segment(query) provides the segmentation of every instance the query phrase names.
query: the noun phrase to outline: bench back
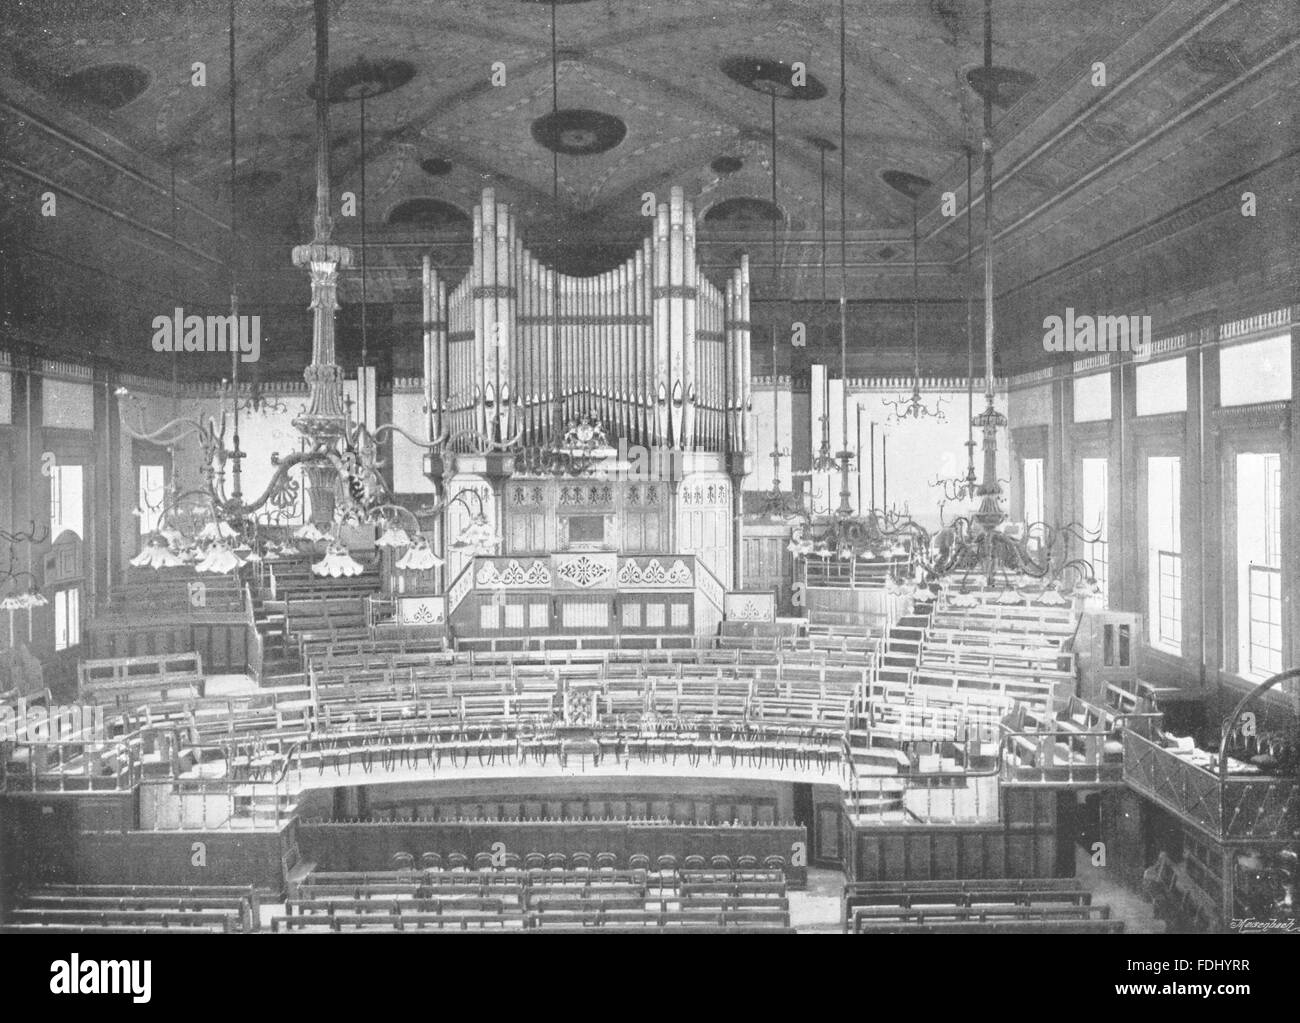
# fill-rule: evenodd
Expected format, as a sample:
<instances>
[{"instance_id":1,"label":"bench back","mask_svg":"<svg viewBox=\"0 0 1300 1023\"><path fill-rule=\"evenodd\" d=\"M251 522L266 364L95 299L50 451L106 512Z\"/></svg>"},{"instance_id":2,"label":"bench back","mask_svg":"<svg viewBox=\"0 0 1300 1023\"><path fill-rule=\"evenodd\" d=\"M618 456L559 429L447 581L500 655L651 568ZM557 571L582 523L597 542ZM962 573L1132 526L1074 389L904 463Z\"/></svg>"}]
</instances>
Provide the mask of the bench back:
<instances>
[{"instance_id":1,"label":"bench back","mask_svg":"<svg viewBox=\"0 0 1300 1023\"><path fill-rule=\"evenodd\" d=\"M81 661L78 666L78 685L80 699L92 702L120 702L122 697L149 694L164 697L179 689L187 695L202 696L204 679L200 655L196 651L163 655L100 659Z\"/></svg>"}]
</instances>

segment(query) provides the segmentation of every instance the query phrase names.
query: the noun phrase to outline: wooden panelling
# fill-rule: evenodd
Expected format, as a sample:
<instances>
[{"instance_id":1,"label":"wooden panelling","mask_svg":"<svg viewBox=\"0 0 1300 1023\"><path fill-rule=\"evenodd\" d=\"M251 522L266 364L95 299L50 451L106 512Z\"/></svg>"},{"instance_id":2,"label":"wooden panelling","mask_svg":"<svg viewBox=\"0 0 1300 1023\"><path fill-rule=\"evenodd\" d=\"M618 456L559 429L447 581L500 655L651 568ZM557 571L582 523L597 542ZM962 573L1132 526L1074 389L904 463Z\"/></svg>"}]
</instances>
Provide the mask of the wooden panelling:
<instances>
[{"instance_id":1,"label":"wooden panelling","mask_svg":"<svg viewBox=\"0 0 1300 1023\"><path fill-rule=\"evenodd\" d=\"M984 826L901 825L861 828L851 837L855 851L851 880L870 881L1070 876L1061 872L1057 854L1057 836L1054 829L1042 826L1018 831L1001 825Z\"/></svg>"}]
</instances>

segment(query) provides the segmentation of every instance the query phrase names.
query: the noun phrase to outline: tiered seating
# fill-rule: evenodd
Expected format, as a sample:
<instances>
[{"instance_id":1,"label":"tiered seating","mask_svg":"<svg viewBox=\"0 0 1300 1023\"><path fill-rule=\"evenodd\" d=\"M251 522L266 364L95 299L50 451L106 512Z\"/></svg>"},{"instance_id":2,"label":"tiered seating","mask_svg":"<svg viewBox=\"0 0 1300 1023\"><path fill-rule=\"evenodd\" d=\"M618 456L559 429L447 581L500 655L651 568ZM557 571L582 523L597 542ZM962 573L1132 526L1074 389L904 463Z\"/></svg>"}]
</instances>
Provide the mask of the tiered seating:
<instances>
[{"instance_id":1,"label":"tiered seating","mask_svg":"<svg viewBox=\"0 0 1300 1023\"><path fill-rule=\"evenodd\" d=\"M364 600L361 595L321 596L309 591L300 591L284 600L284 630L283 637L286 650L296 646L301 660L304 644L324 642L330 644L340 641L364 639L369 637Z\"/></svg>"},{"instance_id":2,"label":"tiered seating","mask_svg":"<svg viewBox=\"0 0 1300 1023\"><path fill-rule=\"evenodd\" d=\"M365 641L371 638L365 600L380 590L378 568L369 565L359 576L335 578L316 576L311 569L315 555L303 555L264 562L264 573L255 602L255 615L259 630L272 648L287 656L304 658L304 646L320 650L341 642Z\"/></svg>"},{"instance_id":3,"label":"tiered seating","mask_svg":"<svg viewBox=\"0 0 1300 1023\"><path fill-rule=\"evenodd\" d=\"M844 932L858 934L951 933L1120 933L1124 929L1122 921L1111 920L1109 906L1092 904L1091 897L1075 879L985 879L849 883L844 887L842 920Z\"/></svg>"},{"instance_id":4,"label":"tiered seating","mask_svg":"<svg viewBox=\"0 0 1300 1023\"><path fill-rule=\"evenodd\" d=\"M258 930L258 895L251 887L217 886L46 885L21 894L16 908L10 915L0 933L72 934L77 933L246 933Z\"/></svg>"},{"instance_id":5,"label":"tiered seating","mask_svg":"<svg viewBox=\"0 0 1300 1023\"><path fill-rule=\"evenodd\" d=\"M912 674L912 687L942 693L958 692L1003 698L1046 711L1063 703L1074 690L1073 655L1063 648L1076 628L1069 608L1027 606L986 603L971 607L939 606L921 640L917 668Z\"/></svg>"}]
</instances>

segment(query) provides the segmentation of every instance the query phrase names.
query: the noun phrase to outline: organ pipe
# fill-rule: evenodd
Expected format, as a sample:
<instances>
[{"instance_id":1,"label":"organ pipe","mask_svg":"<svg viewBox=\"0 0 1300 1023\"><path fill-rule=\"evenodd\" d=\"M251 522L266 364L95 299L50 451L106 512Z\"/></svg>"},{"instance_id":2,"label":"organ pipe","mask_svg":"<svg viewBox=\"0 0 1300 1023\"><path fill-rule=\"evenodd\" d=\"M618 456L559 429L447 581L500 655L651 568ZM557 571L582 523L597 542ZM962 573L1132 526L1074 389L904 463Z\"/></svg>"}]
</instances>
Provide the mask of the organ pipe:
<instances>
[{"instance_id":1,"label":"organ pipe","mask_svg":"<svg viewBox=\"0 0 1300 1023\"><path fill-rule=\"evenodd\" d=\"M473 212L473 263L461 283L449 292L426 256L423 270L425 393L431 437L442 431L484 433L499 441L522 433L526 445L550 441L555 428L583 418L599 424L612 445L623 437L629 445L721 452L745 452L753 440L750 393L749 264L746 256L719 289L700 272L696 260L694 211L678 188L657 210L652 233L633 256L619 267L592 277L571 277L543 264L523 245L513 213L488 188Z\"/></svg>"}]
</instances>

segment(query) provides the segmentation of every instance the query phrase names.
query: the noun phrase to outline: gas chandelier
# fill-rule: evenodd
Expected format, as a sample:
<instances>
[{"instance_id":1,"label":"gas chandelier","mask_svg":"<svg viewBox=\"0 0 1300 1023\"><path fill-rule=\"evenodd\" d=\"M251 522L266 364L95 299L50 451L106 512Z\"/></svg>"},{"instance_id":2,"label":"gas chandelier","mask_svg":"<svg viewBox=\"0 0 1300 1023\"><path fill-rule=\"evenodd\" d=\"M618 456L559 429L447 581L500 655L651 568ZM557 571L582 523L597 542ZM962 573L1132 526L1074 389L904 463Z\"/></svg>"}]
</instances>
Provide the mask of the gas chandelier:
<instances>
[{"instance_id":1,"label":"gas chandelier","mask_svg":"<svg viewBox=\"0 0 1300 1023\"><path fill-rule=\"evenodd\" d=\"M997 432L1008 425L1006 417L994 407L995 342L993 273L994 203L992 102L994 86L992 0L984 0L984 40L983 137L982 144L985 227L984 258L985 410L971 419L971 427L982 430L983 476L972 495L967 483L973 474L973 464L959 490L980 501L976 510L949 523L920 551L920 564L930 581L957 580L959 603L977 600L968 591L975 580L985 587L1003 590L998 599L1009 603L1031 598L1048 603L1065 603L1062 593L1068 586L1071 596L1085 597L1098 591L1095 569L1086 558L1072 558L1057 564L1057 545L1072 538L1091 543L1100 538L1075 523L1056 529L1039 522L1030 525L1011 523L1001 504L1002 490L997 474ZM973 435L968 442L973 455ZM971 196L968 190L968 219Z\"/></svg>"},{"instance_id":2,"label":"gas chandelier","mask_svg":"<svg viewBox=\"0 0 1300 1023\"><path fill-rule=\"evenodd\" d=\"M234 571L247 560L273 557L286 550L266 538L265 529L287 518L302 496L310 496L310 532L305 525L295 539L327 543L326 556L312 568L320 575L357 575L362 569L331 529L334 525L390 523L395 506L381 473L378 445L385 434L395 433L428 452L501 451L517 446L519 436L501 440L466 430L421 441L391 422L372 430L352 417L342 398L342 375L335 361L334 327L339 269L352 266L352 251L331 241L328 28L328 3L315 0L316 65L315 70L316 177L317 191L313 241L293 249L294 263L310 270L313 319L313 358L304 371L309 401L292 423L305 440L304 450L270 458L275 471L262 493L249 500L242 491L242 462L248 455L240 446L240 412L272 409L256 387L250 402L239 400L239 354L232 353L232 381L223 383L222 396L231 406L218 417L177 418L153 430L145 428L142 404L123 387L116 392L122 429L131 438L172 447L189 437L197 437L202 485L182 494L176 484L159 510L162 526L132 564L163 569L193 559L197 571ZM229 7L231 233L236 242L235 21L233 0ZM235 266L231 256L231 314L238 315ZM186 518L207 520L198 532L184 529ZM138 407L141 421L132 423L127 405Z\"/></svg>"}]
</instances>

